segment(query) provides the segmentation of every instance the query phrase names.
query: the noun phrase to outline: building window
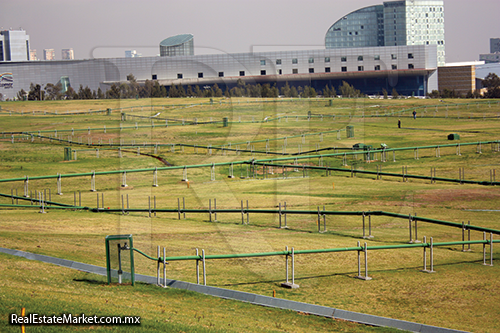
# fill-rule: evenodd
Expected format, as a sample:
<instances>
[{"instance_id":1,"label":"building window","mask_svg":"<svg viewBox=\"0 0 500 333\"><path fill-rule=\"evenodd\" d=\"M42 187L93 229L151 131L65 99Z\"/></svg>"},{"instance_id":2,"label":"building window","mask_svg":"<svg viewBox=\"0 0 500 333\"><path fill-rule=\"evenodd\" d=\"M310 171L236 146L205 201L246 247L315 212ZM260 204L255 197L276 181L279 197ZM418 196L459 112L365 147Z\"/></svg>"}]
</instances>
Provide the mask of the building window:
<instances>
[{"instance_id":1,"label":"building window","mask_svg":"<svg viewBox=\"0 0 500 333\"><path fill-rule=\"evenodd\" d=\"M325 70L326 73L330 73L331 72L331 68L330 67L326 67Z\"/></svg>"},{"instance_id":2,"label":"building window","mask_svg":"<svg viewBox=\"0 0 500 333\"><path fill-rule=\"evenodd\" d=\"M397 70L397 65L392 65L392 70Z\"/></svg>"},{"instance_id":3,"label":"building window","mask_svg":"<svg viewBox=\"0 0 500 333\"><path fill-rule=\"evenodd\" d=\"M346 56L342 56L341 58L341 62L347 62L347 57Z\"/></svg>"},{"instance_id":4,"label":"building window","mask_svg":"<svg viewBox=\"0 0 500 333\"><path fill-rule=\"evenodd\" d=\"M309 68L309 73L314 73L314 68Z\"/></svg>"},{"instance_id":5,"label":"building window","mask_svg":"<svg viewBox=\"0 0 500 333\"><path fill-rule=\"evenodd\" d=\"M347 67L341 67L341 71L343 72L347 72Z\"/></svg>"},{"instance_id":6,"label":"building window","mask_svg":"<svg viewBox=\"0 0 500 333\"><path fill-rule=\"evenodd\" d=\"M265 66L266 64L266 60L260 60L260 64L261 66Z\"/></svg>"},{"instance_id":7,"label":"building window","mask_svg":"<svg viewBox=\"0 0 500 333\"><path fill-rule=\"evenodd\" d=\"M364 71L364 66L358 66L358 71Z\"/></svg>"},{"instance_id":8,"label":"building window","mask_svg":"<svg viewBox=\"0 0 500 333\"><path fill-rule=\"evenodd\" d=\"M276 65L281 65L282 64L282 60L281 59L277 59L276 61Z\"/></svg>"},{"instance_id":9,"label":"building window","mask_svg":"<svg viewBox=\"0 0 500 333\"><path fill-rule=\"evenodd\" d=\"M375 55L374 58L375 61L379 61L380 59L380 55Z\"/></svg>"},{"instance_id":10,"label":"building window","mask_svg":"<svg viewBox=\"0 0 500 333\"><path fill-rule=\"evenodd\" d=\"M380 71L381 69L380 65L376 65L374 68L375 71Z\"/></svg>"},{"instance_id":11,"label":"building window","mask_svg":"<svg viewBox=\"0 0 500 333\"><path fill-rule=\"evenodd\" d=\"M325 62L328 63L330 62L330 57L325 57Z\"/></svg>"},{"instance_id":12,"label":"building window","mask_svg":"<svg viewBox=\"0 0 500 333\"><path fill-rule=\"evenodd\" d=\"M183 78L183 74L182 73L178 73L177 76L178 79L182 79Z\"/></svg>"},{"instance_id":13,"label":"building window","mask_svg":"<svg viewBox=\"0 0 500 333\"><path fill-rule=\"evenodd\" d=\"M408 69L414 69L414 65L412 64L408 64Z\"/></svg>"},{"instance_id":14,"label":"building window","mask_svg":"<svg viewBox=\"0 0 500 333\"><path fill-rule=\"evenodd\" d=\"M201 72L199 73L198 74L198 78L203 78L203 73Z\"/></svg>"},{"instance_id":15,"label":"building window","mask_svg":"<svg viewBox=\"0 0 500 333\"><path fill-rule=\"evenodd\" d=\"M363 56L358 56L358 61L363 61Z\"/></svg>"},{"instance_id":16,"label":"building window","mask_svg":"<svg viewBox=\"0 0 500 333\"><path fill-rule=\"evenodd\" d=\"M239 76L245 76L245 71L240 71L239 74Z\"/></svg>"},{"instance_id":17,"label":"building window","mask_svg":"<svg viewBox=\"0 0 500 333\"><path fill-rule=\"evenodd\" d=\"M266 70L261 70L261 75L266 75Z\"/></svg>"},{"instance_id":18,"label":"building window","mask_svg":"<svg viewBox=\"0 0 500 333\"><path fill-rule=\"evenodd\" d=\"M414 59L414 57L412 53L409 53L408 55L408 59Z\"/></svg>"},{"instance_id":19,"label":"building window","mask_svg":"<svg viewBox=\"0 0 500 333\"><path fill-rule=\"evenodd\" d=\"M224 72L219 72L218 75L220 77L224 77Z\"/></svg>"},{"instance_id":20,"label":"building window","mask_svg":"<svg viewBox=\"0 0 500 333\"><path fill-rule=\"evenodd\" d=\"M293 58L292 60L292 64L298 64L298 59L297 58Z\"/></svg>"},{"instance_id":21,"label":"building window","mask_svg":"<svg viewBox=\"0 0 500 333\"><path fill-rule=\"evenodd\" d=\"M310 57L312 58L309 58L309 61L308 59L309 63L314 63L314 58Z\"/></svg>"},{"instance_id":22,"label":"building window","mask_svg":"<svg viewBox=\"0 0 500 333\"><path fill-rule=\"evenodd\" d=\"M397 55L395 54L391 54L391 58L392 60L396 60L397 59Z\"/></svg>"},{"instance_id":23,"label":"building window","mask_svg":"<svg viewBox=\"0 0 500 333\"><path fill-rule=\"evenodd\" d=\"M292 69L292 74L298 74L298 69Z\"/></svg>"},{"instance_id":24,"label":"building window","mask_svg":"<svg viewBox=\"0 0 500 333\"><path fill-rule=\"evenodd\" d=\"M157 74L152 74L152 80L157 80Z\"/></svg>"},{"instance_id":25,"label":"building window","mask_svg":"<svg viewBox=\"0 0 500 333\"><path fill-rule=\"evenodd\" d=\"M282 75L282 69L279 69L278 72L279 75Z\"/></svg>"}]
</instances>

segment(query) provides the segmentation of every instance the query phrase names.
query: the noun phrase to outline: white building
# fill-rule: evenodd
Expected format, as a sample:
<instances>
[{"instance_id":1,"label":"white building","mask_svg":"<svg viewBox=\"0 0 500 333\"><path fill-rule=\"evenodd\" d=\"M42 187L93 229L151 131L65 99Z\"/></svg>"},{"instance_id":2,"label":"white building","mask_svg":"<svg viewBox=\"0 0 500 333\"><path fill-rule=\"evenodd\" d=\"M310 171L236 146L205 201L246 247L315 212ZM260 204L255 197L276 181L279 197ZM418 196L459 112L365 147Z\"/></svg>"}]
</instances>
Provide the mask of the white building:
<instances>
[{"instance_id":1,"label":"white building","mask_svg":"<svg viewBox=\"0 0 500 333\"><path fill-rule=\"evenodd\" d=\"M28 36L24 30L7 30L3 31L0 31L0 61L25 61L30 59L29 34Z\"/></svg>"}]
</instances>

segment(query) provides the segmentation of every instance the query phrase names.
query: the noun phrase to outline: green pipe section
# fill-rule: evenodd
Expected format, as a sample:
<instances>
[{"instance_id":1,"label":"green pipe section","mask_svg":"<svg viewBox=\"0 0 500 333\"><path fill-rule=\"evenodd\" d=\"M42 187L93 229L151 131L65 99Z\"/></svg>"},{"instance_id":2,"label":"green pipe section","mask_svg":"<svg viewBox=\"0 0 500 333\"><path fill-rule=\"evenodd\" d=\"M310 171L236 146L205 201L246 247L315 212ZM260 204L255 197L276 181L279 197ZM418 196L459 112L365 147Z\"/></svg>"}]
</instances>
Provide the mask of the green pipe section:
<instances>
[{"instance_id":1,"label":"green pipe section","mask_svg":"<svg viewBox=\"0 0 500 333\"><path fill-rule=\"evenodd\" d=\"M276 252L250 253L236 254L209 255L205 255L205 260L214 259L231 259L246 258L272 256L291 255L292 251L278 251ZM364 251L363 245L358 247L335 248L329 249L297 250L294 250L294 254L315 254L326 253L345 252ZM376 250L389 250L396 249L415 248L430 247L431 243L419 243L417 244L404 244L396 245L374 246L367 246L367 250L371 251ZM476 240L478 241L449 242L433 243L433 247L448 246L474 244L491 244L490 240ZM166 257L165 260L168 261L202 260L202 255L193 255L191 256L184 256ZM493 243L500 243L500 240L493 240ZM153 260L159 260L154 258L144 255Z\"/></svg>"}]
</instances>

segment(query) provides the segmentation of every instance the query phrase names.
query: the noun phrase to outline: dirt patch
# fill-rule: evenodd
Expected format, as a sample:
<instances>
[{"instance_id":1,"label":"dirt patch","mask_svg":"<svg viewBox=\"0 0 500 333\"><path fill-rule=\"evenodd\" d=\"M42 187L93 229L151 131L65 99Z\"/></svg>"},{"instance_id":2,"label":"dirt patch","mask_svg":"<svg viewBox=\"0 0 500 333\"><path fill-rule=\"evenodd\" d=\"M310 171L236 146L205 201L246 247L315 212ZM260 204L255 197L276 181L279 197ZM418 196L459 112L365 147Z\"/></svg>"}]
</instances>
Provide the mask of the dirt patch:
<instances>
[{"instance_id":1,"label":"dirt patch","mask_svg":"<svg viewBox=\"0 0 500 333\"><path fill-rule=\"evenodd\" d=\"M495 188L480 188L470 189L458 188L456 189L439 189L426 191L425 193L421 193L415 194L415 200L431 203L457 202L458 201L462 202L481 201L500 200L500 191Z\"/></svg>"}]
</instances>

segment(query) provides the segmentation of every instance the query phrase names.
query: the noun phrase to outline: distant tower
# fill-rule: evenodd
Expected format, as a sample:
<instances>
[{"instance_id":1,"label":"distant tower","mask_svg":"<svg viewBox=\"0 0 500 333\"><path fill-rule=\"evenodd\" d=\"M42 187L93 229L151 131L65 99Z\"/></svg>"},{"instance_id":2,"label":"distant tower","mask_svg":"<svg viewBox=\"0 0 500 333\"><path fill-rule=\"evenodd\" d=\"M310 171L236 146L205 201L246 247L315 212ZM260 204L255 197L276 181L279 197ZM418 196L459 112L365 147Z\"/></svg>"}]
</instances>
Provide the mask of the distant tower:
<instances>
[{"instance_id":1,"label":"distant tower","mask_svg":"<svg viewBox=\"0 0 500 333\"><path fill-rule=\"evenodd\" d=\"M28 60L34 61L38 60L37 57L37 53L36 49L32 49L31 51L30 49L30 59Z\"/></svg>"},{"instance_id":2,"label":"distant tower","mask_svg":"<svg viewBox=\"0 0 500 333\"><path fill-rule=\"evenodd\" d=\"M44 60L55 60L55 53L54 49L44 49L43 52L44 56Z\"/></svg>"},{"instance_id":3,"label":"distant tower","mask_svg":"<svg viewBox=\"0 0 500 333\"><path fill-rule=\"evenodd\" d=\"M24 30L7 30L3 31L0 31L0 61L26 61L30 59L29 35L28 36Z\"/></svg>"},{"instance_id":4,"label":"distant tower","mask_svg":"<svg viewBox=\"0 0 500 333\"><path fill-rule=\"evenodd\" d=\"M194 55L194 45L193 41L194 37L192 34L183 34L167 38L160 43L160 56L179 56Z\"/></svg>"},{"instance_id":5,"label":"distant tower","mask_svg":"<svg viewBox=\"0 0 500 333\"><path fill-rule=\"evenodd\" d=\"M491 38L490 41L490 53L495 53L500 52L500 38Z\"/></svg>"},{"instance_id":6,"label":"distant tower","mask_svg":"<svg viewBox=\"0 0 500 333\"><path fill-rule=\"evenodd\" d=\"M65 60L74 60L74 52L72 48L68 49L62 49L62 59Z\"/></svg>"}]
</instances>

